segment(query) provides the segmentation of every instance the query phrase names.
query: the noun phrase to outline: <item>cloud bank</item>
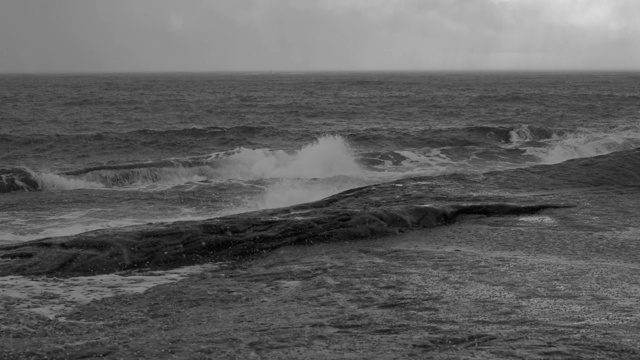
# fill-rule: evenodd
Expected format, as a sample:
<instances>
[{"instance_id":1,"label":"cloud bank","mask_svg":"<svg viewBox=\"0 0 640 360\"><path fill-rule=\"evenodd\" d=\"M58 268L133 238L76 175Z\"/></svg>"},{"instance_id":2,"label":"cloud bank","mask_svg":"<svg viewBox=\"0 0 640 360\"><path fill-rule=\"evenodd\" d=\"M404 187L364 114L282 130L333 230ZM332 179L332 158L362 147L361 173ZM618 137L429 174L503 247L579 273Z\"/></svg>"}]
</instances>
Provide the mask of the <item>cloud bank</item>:
<instances>
[{"instance_id":1,"label":"cloud bank","mask_svg":"<svg viewBox=\"0 0 640 360\"><path fill-rule=\"evenodd\" d=\"M109 72L132 71L270 71L364 70L640 70L640 2L635 0L269 0L134 0L130 1L118 0L7 0L0 3L0 72Z\"/></svg>"}]
</instances>

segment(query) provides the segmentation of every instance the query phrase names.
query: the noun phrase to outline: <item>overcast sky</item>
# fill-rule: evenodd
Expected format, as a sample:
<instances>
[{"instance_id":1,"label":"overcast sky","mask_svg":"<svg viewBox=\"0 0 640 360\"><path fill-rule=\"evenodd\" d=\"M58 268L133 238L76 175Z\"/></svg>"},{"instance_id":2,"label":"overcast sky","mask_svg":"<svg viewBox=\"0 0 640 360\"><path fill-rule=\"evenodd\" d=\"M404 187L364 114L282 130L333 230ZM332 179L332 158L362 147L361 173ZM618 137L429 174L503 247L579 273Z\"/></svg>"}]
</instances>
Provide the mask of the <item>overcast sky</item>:
<instances>
[{"instance_id":1,"label":"overcast sky","mask_svg":"<svg viewBox=\"0 0 640 360\"><path fill-rule=\"evenodd\" d=\"M533 70L640 69L640 0L174 0L0 0L0 72L229 71L382 70Z\"/></svg>"}]
</instances>

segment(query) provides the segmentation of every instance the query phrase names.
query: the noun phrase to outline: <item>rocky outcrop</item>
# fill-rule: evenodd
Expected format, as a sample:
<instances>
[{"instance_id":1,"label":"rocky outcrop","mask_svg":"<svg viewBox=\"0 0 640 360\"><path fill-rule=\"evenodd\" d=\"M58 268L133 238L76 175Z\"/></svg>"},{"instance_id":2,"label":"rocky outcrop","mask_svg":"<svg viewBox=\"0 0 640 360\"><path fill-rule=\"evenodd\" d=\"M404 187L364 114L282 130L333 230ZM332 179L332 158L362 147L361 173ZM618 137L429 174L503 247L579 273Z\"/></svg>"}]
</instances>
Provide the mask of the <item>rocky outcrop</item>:
<instances>
[{"instance_id":1,"label":"rocky outcrop","mask_svg":"<svg viewBox=\"0 0 640 360\"><path fill-rule=\"evenodd\" d=\"M414 229L435 227L455 222L458 216L465 214L500 215L513 215L537 212L547 208L560 207L556 205L528 205L484 204L450 206L446 207L412 206L365 210L314 208L309 203L301 206L282 209L241 214L227 217L198 221L152 224L94 231L72 236L45 239L0 247L0 276L13 274L70 276L109 273L122 270L142 268L168 268L214 260L225 261L246 259L286 245L338 241L349 241L400 233ZM315 204L325 205L330 199Z\"/></svg>"}]
</instances>

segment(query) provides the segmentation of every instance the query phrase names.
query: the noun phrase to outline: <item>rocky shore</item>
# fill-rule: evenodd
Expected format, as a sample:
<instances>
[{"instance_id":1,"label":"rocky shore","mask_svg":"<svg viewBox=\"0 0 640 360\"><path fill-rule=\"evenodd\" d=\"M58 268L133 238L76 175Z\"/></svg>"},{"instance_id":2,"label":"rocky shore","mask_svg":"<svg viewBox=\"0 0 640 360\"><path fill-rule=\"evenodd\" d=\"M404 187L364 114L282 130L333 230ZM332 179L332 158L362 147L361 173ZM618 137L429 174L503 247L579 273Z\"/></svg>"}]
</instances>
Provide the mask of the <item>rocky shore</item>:
<instances>
[{"instance_id":1,"label":"rocky shore","mask_svg":"<svg viewBox=\"0 0 640 360\"><path fill-rule=\"evenodd\" d=\"M141 276L150 271L203 263L218 263L177 282L155 286L142 293L116 295L67 308L56 316L47 318L30 311L19 298L2 295L0 357L10 359L102 358L279 359L394 359L399 358L476 359L628 359L640 357L640 229L635 221L640 199L637 150L625 154L571 161L558 166L542 166L483 175L416 178L351 190L313 203L202 221L150 224L0 246L0 275L21 279L47 279L54 281L75 276L114 273L124 276Z\"/></svg>"},{"instance_id":2,"label":"rocky shore","mask_svg":"<svg viewBox=\"0 0 640 360\"><path fill-rule=\"evenodd\" d=\"M564 215L561 210L546 210L540 216L502 217L467 216L457 224L371 240L281 247L249 262L224 263L175 283L156 286L140 294L120 295L80 305L53 320L25 311L11 311L18 303L6 304L0 320L0 357L10 359L125 358L169 359L174 358L205 359L271 358L322 359L348 358L363 359L430 358L443 359L475 358L484 359L627 359L640 357L639 309L640 293L639 231L558 228L579 214Z\"/></svg>"}]
</instances>

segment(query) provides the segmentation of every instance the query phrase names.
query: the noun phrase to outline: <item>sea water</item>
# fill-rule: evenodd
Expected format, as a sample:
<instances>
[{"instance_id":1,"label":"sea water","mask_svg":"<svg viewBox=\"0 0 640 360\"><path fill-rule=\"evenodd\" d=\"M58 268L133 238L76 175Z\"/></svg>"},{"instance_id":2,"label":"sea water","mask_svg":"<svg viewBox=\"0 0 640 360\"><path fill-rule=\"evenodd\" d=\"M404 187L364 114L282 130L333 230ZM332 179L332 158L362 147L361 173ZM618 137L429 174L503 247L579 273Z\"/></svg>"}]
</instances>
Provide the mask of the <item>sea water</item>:
<instances>
[{"instance_id":1,"label":"sea water","mask_svg":"<svg viewBox=\"0 0 640 360\"><path fill-rule=\"evenodd\" d=\"M632 73L263 73L210 73L200 74L17 75L0 75L0 244L73 234L96 229L146 223L209 218L249 211L288 206L317 200L349 189L406 178L450 174L478 174L622 152L640 147L640 74Z\"/></svg>"}]
</instances>

